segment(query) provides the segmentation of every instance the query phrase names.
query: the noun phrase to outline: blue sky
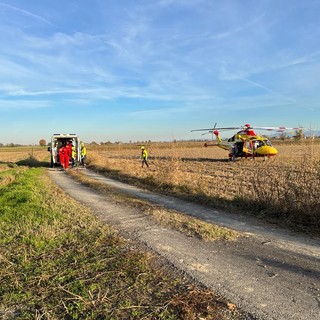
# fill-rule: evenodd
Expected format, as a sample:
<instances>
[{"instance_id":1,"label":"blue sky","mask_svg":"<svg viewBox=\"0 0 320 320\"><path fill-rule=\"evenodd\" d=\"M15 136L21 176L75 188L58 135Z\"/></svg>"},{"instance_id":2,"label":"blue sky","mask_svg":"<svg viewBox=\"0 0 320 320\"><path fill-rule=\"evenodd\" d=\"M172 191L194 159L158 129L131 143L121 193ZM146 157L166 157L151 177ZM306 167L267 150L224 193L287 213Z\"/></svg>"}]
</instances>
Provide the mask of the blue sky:
<instances>
[{"instance_id":1,"label":"blue sky","mask_svg":"<svg viewBox=\"0 0 320 320\"><path fill-rule=\"evenodd\" d=\"M320 129L320 0L85 0L31 0L0 1L0 143L37 144L42 137L48 141L53 133L78 133L85 142L189 139L201 137L200 133L190 133L192 129L211 127L216 121L219 126L240 126L246 123L257 126L302 126Z\"/></svg>"}]
</instances>

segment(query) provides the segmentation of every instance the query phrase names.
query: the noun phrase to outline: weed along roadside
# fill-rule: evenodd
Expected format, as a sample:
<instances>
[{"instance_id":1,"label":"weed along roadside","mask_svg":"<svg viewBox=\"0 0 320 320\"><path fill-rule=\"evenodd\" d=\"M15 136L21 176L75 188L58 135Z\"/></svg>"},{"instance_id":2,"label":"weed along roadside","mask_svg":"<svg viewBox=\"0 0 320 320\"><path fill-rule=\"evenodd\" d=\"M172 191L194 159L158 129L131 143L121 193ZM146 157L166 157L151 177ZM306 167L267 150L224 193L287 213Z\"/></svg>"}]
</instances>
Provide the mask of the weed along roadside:
<instances>
[{"instance_id":1,"label":"weed along roadside","mask_svg":"<svg viewBox=\"0 0 320 320\"><path fill-rule=\"evenodd\" d=\"M44 168L27 167L27 162L23 162L24 166L9 166L1 163L0 178L0 229L1 235L0 268L0 319L7 319L201 319L245 319L245 315L240 312L235 305L217 297L213 292L191 282L189 278L170 269L157 258L116 234L114 230L94 216L91 211L68 196L50 180Z\"/></svg>"}]
</instances>

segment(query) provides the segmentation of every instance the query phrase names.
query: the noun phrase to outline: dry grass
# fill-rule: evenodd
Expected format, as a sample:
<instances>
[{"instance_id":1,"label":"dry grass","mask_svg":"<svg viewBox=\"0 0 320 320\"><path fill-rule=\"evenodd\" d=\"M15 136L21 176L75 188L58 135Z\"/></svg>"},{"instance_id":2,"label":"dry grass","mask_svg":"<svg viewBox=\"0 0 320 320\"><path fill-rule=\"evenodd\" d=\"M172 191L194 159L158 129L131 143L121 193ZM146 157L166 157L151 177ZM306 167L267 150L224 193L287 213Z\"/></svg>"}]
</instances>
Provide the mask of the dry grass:
<instances>
[{"instance_id":1,"label":"dry grass","mask_svg":"<svg viewBox=\"0 0 320 320\"><path fill-rule=\"evenodd\" d=\"M46 147L14 147L6 148L2 147L1 149L0 147L0 163L16 163L20 161L24 160L29 157L35 158L36 160L41 161L49 157L49 152L48 152Z\"/></svg>"},{"instance_id":2,"label":"dry grass","mask_svg":"<svg viewBox=\"0 0 320 320\"><path fill-rule=\"evenodd\" d=\"M238 208L250 211L257 215L275 219L280 222L306 230L310 229L320 234L320 209L317 204L320 197L320 165L319 161L320 149L320 144L302 144L278 145L279 156L266 161L262 159L248 160L239 160L234 163L227 161L227 152L219 148L204 148L196 144L190 146L168 143L160 146L151 144L147 146L150 156L150 169L140 167L139 146L123 145L117 149L106 146L89 149L88 156L89 165L115 178L138 184L149 188L172 193L209 204L221 207Z\"/></svg>"},{"instance_id":3,"label":"dry grass","mask_svg":"<svg viewBox=\"0 0 320 320\"><path fill-rule=\"evenodd\" d=\"M205 222L201 220L179 213L173 210L165 209L163 207L155 205L143 200L121 193L117 192L117 190L94 179L88 177L80 171L73 170L68 173L80 182L87 185L105 195L111 200L131 207L138 208L140 212L143 212L150 216L160 224L164 226L172 228L181 232L190 237L196 237L205 241L226 240L236 240L240 234L232 230L214 225L214 224Z\"/></svg>"},{"instance_id":4,"label":"dry grass","mask_svg":"<svg viewBox=\"0 0 320 320\"><path fill-rule=\"evenodd\" d=\"M195 236L205 241L213 241L219 239L229 240L233 240L237 239L238 235L236 232L223 227L219 227L213 224L204 222L198 219L190 217L186 217L185 215L172 211L168 211L160 208L156 209L149 209L149 214L151 214L159 223L163 225L172 227L191 237Z\"/></svg>"}]
</instances>

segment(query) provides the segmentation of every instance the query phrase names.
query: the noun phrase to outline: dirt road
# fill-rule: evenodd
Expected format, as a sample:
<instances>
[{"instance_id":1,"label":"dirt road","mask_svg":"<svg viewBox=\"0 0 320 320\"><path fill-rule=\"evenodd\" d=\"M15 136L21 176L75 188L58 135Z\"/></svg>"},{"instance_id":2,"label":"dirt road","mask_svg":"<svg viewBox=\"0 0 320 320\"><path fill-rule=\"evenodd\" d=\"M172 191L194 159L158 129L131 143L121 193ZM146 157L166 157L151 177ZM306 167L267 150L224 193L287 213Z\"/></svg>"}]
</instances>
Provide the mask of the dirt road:
<instances>
[{"instance_id":1,"label":"dirt road","mask_svg":"<svg viewBox=\"0 0 320 320\"><path fill-rule=\"evenodd\" d=\"M138 211L115 203L107 197L101 195L75 181L63 171L49 170L50 176L65 192L88 207L104 221L119 230L129 238L144 243L152 250L158 253L177 268L186 272L191 276L228 299L258 319L312 320L320 319L320 240L299 236L287 231L241 216L233 215L208 208L174 198L156 194L106 178L88 170L83 171L90 177L107 184L121 191L168 208L177 210L189 215L195 216L212 223L240 231L247 235L234 242L219 241L207 243L194 238L189 238L176 231L158 226L145 215Z\"/></svg>"}]
</instances>

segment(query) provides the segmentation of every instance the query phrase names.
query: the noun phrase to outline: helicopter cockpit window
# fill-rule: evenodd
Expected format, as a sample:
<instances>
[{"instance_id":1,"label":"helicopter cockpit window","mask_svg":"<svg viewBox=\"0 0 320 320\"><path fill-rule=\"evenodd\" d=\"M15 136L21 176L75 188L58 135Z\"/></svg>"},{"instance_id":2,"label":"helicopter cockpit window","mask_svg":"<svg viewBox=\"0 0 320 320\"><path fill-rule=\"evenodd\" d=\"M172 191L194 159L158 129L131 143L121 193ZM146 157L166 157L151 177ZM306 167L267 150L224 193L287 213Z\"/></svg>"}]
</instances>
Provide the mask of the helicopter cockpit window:
<instances>
[{"instance_id":1,"label":"helicopter cockpit window","mask_svg":"<svg viewBox=\"0 0 320 320\"><path fill-rule=\"evenodd\" d=\"M265 145L270 146L272 146L270 141L267 139L262 140L264 141Z\"/></svg>"},{"instance_id":2,"label":"helicopter cockpit window","mask_svg":"<svg viewBox=\"0 0 320 320\"><path fill-rule=\"evenodd\" d=\"M259 143L258 147L261 147L265 145L264 141L260 140L259 139Z\"/></svg>"}]
</instances>

